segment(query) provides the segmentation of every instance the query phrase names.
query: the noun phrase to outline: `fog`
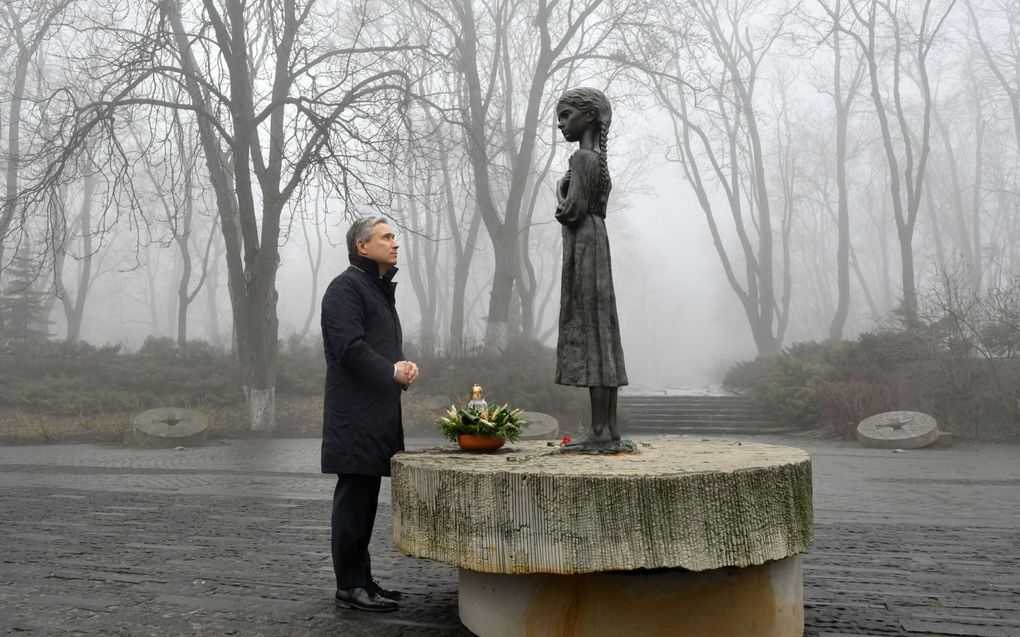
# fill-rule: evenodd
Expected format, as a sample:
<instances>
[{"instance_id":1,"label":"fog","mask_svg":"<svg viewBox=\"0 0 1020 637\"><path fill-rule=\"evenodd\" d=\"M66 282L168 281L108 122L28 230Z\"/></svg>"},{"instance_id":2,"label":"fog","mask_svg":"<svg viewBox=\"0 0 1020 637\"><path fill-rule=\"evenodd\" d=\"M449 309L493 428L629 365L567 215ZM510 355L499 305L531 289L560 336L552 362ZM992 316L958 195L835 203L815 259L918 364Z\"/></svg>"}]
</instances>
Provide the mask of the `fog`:
<instances>
[{"instance_id":1,"label":"fog","mask_svg":"<svg viewBox=\"0 0 1020 637\"><path fill-rule=\"evenodd\" d=\"M607 155L614 185L608 221L622 335L631 382L636 385L681 386L716 384L732 363L779 351L797 340L851 339L862 331L921 320L931 294L964 287L977 295L1017 276L1020 126L1016 6L994 2L824 3L645 3L547 7L541 20L526 6L496 15L481 6L454 25L443 20L444 2L423 0L404 5L321 3L296 31L259 30L255 25L282 22L284 8L251 9L248 47L239 53L212 38L193 45L153 37L162 28L209 35L202 7L66 1L51 6L15 1L9 14L2 100L5 195L0 238L0 283L9 305L32 289L35 318L52 339L140 346L146 338L201 339L223 348L237 347L242 366L253 365L255 351L318 336L318 300L330 279L347 266L343 233L357 215L386 215L398 229L402 247L397 301L408 341L420 352L452 354L503 347L518 336L556 346L560 243L553 190L572 150L552 128L556 96L572 85L604 88L615 108ZM273 60L292 45L308 56L283 82ZM233 54L252 70L249 78L229 70ZM470 255L459 302L454 274ZM233 321L237 313L254 318L239 337ZM458 36L471 19L479 33L474 41ZM275 371L260 368L252 377L271 383ZM117 32L115 21L137 27L132 36Z\"/></svg>"},{"instance_id":2,"label":"fog","mask_svg":"<svg viewBox=\"0 0 1020 637\"><path fill-rule=\"evenodd\" d=\"M467 634L473 616L487 630L514 614L526 631L629 622L654 605L644 626L662 632L671 618L697 632L729 619L722 632L1017 634L1020 401L1020 0L1 0L0 5L0 508L0 627L31 634L407 634ZM371 329L394 362L361 349L324 374L319 304L332 279L349 268L346 231L360 217L384 217L400 241L396 296L404 353L392 345L388 316ZM605 219L628 387L558 388L553 372L563 278L571 302L605 315L602 279L581 286L562 276L564 236L591 253L602 250L600 222L607 172L612 186ZM604 355L588 369L575 353L561 358L557 375L583 384L616 385L622 371ZM555 217L563 178L572 164L571 195L584 190L583 232L569 234ZM613 109L577 102L567 137L556 128L561 95L577 86L602 90ZM441 413L477 380L489 402ZM398 610L395 619L364 620L352 610ZM467 436L489 443L493 454L468 456ZM334 311L385 312L379 299ZM630 563L652 588L617 577ZM597 338L615 349L615 334L602 323Z\"/></svg>"}]
</instances>

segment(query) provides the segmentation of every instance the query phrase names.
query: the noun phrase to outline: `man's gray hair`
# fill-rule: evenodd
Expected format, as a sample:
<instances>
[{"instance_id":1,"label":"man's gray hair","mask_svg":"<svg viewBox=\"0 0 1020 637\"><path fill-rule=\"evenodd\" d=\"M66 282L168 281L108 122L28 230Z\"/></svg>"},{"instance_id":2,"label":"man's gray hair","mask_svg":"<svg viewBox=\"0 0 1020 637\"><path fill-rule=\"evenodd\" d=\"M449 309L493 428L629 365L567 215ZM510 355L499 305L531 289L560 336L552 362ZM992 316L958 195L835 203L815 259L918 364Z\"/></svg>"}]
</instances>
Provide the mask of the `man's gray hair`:
<instances>
[{"instance_id":1,"label":"man's gray hair","mask_svg":"<svg viewBox=\"0 0 1020 637\"><path fill-rule=\"evenodd\" d=\"M357 254L357 241L367 242L371 239L374 226L383 223L389 223L385 217L361 217L354 221L348 231L346 237L347 246L349 254Z\"/></svg>"}]
</instances>

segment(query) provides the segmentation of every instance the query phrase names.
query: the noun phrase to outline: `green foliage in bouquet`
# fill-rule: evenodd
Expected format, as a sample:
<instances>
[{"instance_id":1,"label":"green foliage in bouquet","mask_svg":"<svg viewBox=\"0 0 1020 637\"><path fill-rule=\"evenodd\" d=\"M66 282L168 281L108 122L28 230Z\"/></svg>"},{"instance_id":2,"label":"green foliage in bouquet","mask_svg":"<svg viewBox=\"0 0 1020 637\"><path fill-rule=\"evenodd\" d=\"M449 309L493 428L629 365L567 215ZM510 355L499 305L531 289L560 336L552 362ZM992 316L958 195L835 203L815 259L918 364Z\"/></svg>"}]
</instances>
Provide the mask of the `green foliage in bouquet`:
<instances>
[{"instance_id":1,"label":"green foliage in bouquet","mask_svg":"<svg viewBox=\"0 0 1020 637\"><path fill-rule=\"evenodd\" d=\"M496 405L482 411L478 411L472 408L458 408L451 406L446 415L436 420L436 424L444 436L452 441L456 441L459 434L472 434L503 438L512 443L518 441L527 423L522 418L522 410L518 409L510 410L507 405Z\"/></svg>"}]
</instances>

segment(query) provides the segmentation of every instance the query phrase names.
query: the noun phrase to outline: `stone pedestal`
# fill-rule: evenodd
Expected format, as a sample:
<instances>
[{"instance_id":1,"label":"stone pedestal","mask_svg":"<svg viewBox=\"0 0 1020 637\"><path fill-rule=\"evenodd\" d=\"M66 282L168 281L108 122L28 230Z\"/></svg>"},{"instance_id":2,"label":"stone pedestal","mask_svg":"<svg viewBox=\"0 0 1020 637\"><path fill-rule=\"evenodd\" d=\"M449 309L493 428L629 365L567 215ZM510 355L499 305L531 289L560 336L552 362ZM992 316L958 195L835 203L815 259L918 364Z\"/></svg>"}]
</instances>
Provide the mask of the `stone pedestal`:
<instances>
[{"instance_id":1,"label":"stone pedestal","mask_svg":"<svg viewBox=\"0 0 1020 637\"><path fill-rule=\"evenodd\" d=\"M462 623L473 633L490 637L564 637L616 637L623 636L658 637L738 635L750 637L787 637L802 634L804 621L800 556L796 556L758 566L732 567L703 571L666 570L658 572L633 571L572 575L499 575L459 569L459 612Z\"/></svg>"},{"instance_id":2,"label":"stone pedestal","mask_svg":"<svg viewBox=\"0 0 1020 637\"><path fill-rule=\"evenodd\" d=\"M461 569L461 621L479 635L564 635L633 634L785 636L801 634L803 621L799 555L813 542L810 457L801 450L762 444L657 440L638 444L639 453L619 456L564 456L542 443L523 443L499 452L481 455L446 449L397 454L392 463L394 542L405 554L451 563ZM607 617L627 618L623 624L612 623Z\"/></svg>"}]
</instances>

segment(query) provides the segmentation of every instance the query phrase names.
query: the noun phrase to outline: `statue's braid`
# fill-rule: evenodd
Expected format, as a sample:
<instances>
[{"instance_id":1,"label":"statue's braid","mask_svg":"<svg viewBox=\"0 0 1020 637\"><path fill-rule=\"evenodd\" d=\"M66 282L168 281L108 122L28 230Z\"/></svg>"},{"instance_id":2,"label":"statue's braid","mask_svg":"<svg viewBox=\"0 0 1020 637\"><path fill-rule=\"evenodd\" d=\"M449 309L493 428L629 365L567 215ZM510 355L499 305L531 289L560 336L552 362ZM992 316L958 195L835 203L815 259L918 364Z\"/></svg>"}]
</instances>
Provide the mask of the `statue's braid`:
<instances>
[{"instance_id":1,"label":"statue's braid","mask_svg":"<svg viewBox=\"0 0 1020 637\"><path fill-rule=\"evenodd\" d=\"M599 147L600 151L600 166L601 188L608 189L610 183L607 158L608 132L608 127L600 125Z\"/></svg>"}]
</instances>

